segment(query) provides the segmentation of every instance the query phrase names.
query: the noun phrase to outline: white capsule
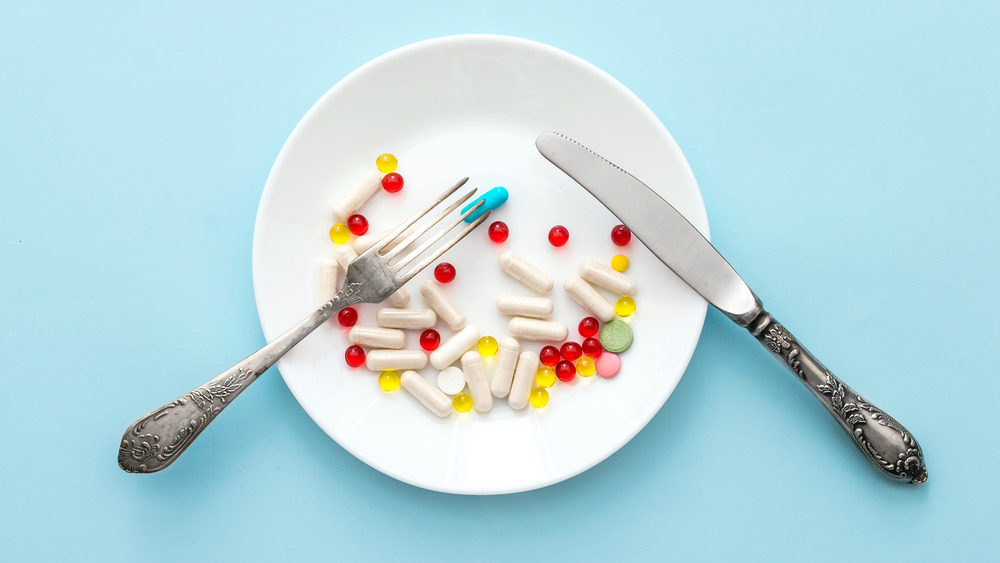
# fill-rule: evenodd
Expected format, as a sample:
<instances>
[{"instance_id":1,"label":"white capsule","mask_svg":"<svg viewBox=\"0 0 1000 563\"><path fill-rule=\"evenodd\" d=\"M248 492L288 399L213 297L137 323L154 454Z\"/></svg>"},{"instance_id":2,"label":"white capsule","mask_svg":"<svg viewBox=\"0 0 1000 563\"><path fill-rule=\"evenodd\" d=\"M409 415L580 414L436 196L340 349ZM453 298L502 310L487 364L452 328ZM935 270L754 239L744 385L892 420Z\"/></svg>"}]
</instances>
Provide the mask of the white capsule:
<instances>
[{"instance_id":1,"label":"white capsule","mask_svg":"<svg viewBox=\"0 0 1000 563\"><path fill-rule=\"evenodd\" d=\"M352 246L347 244L343 244L336 247L333 254L337 262L344 271L346 271L351 262L359 256Z\"/></svg>"},{"instance_id":2,"label":"white capsule","mask_svg":"<svg viewBox=\"0 0 1000 563\"><path fill-rule=\"evenodd\" d=\"M437 282L433 280L426 280L420 287L420 291L427 305L432 308L443 321L453 330L460 330L466 325L466 317L458 307L446 294Z\"/></svg>"},{"instance_id":3,"label":"white capsule","mask_svg":"<svg viewBox=\"0 0 1000 563\"><path fill-rule=\"evenodd\" d=\"M509 393L520 349L520 345L516 339L509 337L505 337L499 340L499 349L493 375L491 386L492 394L496 397L501 398L506 397Z\"/></svg>"},{"instance_id":4,"label":"white capsule","mask_svg":"<svg viewBox=\"0 0 1000 563\"><path fill-rule=\"evenodd\" d=\"M401 349L404 347L406 335L403 330L371 326L356 325L349 330L348 337L349 341L355 344L365 347L387 349Z\"/></svg>"},{"instance_id":5,"label":"white capsule","mask_svg":"<svg viewBox=\"0 0 1000 563\"><path fill-rule=\"evenodd\" d=\"M326 259L319 262L317 270L317 300L319 304L323 304L332 299L337 294L338 280L338 265L336 261L332 259Z\"/></svg>"},{"instance_id":6,"label":"white capsule","mask_svg":"<svg viewBox=\"0 0 1000 563\"><path fill-rule=\"evenodd\" d=\"M636 290L635 282L625 274L617 271L607 265L588 259L580 263L578 270L580 277L586 281L620 295L634 295Z\"/></svg>"},{"instance_id":7,"label":"white capsule","mask_svg":"<svg viewBox=\"0 0 1000 563\"><path fill-rule=\"evenodd\" d=\"M548 293L553 289L554 285L552 278L522 257L510 251L505 251L500 257L499 262L502 270L533 290L540 293Z\"/></svg>"},{"instance_id":8,"label":"white capsule","mask_svg":"<svg viewBox=\"0 0 1000 563\"><path fill-rule=\"evenodd\" d=\"M447 417L452 411L452 400L439 389L428 382L423 376L416 372L407 370L403 372L400 377L402 387L415 397L427 408L439 417Z\"/></svg>"},{"instance_id":9,"label":"white capsule","mask_svg":"<svg viewBox=\"0 0 1000 563\"><path fill-rule=\"evenodd\" d=\"M374 233L370 233L356 237L353 243L353 247L358 254L362 254L383 238L391 233L391 230L385 230ZM382 250L386 252L393 249L397 243L401 242L414 232L414 228L412 227L407 229Z\"/></svg>"},{"instance_id":10,"label":"white capsule","mask_svg":"<svg viewBox=\"0 0 1000 563\"><path fill-rule=\"evenodd\" d=\"M572 274L564 281L564 288L576 302L588 310L598 319L604 323L615 317L614 306L610 303L591 286L578 275Z\"/></svg>"},{"instance_id":11,"label":"white capsule","mask_svg":"<svg viewBox=\"0 0 1000 563\"><path fill-rule=\"evenodd\" d=\"M519 340L546 341L564 341L568 336L568 329L565 325L560 323L522 317L515 317L509 321L508 327L510 335Z\"/></svg>"},{"instance_id":12,"label":"white capsule","mask_svg":"<svg viewBox=\"0 0 1000 563\"><path fill-rule=\"evenodd\" d=\"M461 356L462 369L465 374L466 379L473 401L474 407L480 412L488 412L493 407L493 399L481 356L477 351L469 351Z\"/></svg>"},{"instance_id":13,"label":"white capsule","mask_svg":"<svg viewBox=\"0 0 1000 563\"><path fill-rule=\"evenodd\" d=\"M372 371L396 370L411 369L421 369L427 365L427 356L422 350L373 350L368 352L365 363L366 367Z\"/></svg>"},{"instance_id":14,"label":"white capsule","mask_svg":"<svg viewBox=\"0 0 1000 563\"><path fill-rule=\"evenodd\" d=\"M464 373L459 367L451 366L440 371L437 380L437 385L445 394L454 395L462 391L466 384L466 378Z\"/></svg>"},{"instance_id":15,"label":"white capsule","mask_svg":"<svg viewBox=\"0 0 1000 563\"><path fill-rule=\"evenodd\" d=\"M473 325L468 325L443 343L435 350L431 353L429 358L431 365L438 369L442 370L453 363L478 342L480 335L479 330Z\"/></svg>"},{"instance_id":16,"label":"white capsule","mask_svg":"<svg viewBox=\"0 0 1000 563\"><path fill-rule=\"evenodd\" d=\"M392 307L399 308L405 308L409 304L410 298L409 292L404 287L400 287L397 291L390 295L386 300Z\"/></svg>"},{"instance_id":17,"label":"white capsule","mask_svg":"<svg viewBox=\"0 0 1000 563\"><path fill-rule=\"evenodd\" d=\"M349 189L342 193L340 197L331 207L333 219L337 221L345 220L356 211L360 209L381 187L381 174L375 171L370 171L353 186Z\"/></svg>"},{"instance_id":18,"label":"white capsule","mask_svg":"<svg viewBox=\"0 0 1000 563\"><path fill-rule=\"evenodd\" d=\"M377 322L379 326L390 328L417 329L432 328L436 323L436 315L432 309L425 309L389 308L382 308L376 314Z\"/></svg>"},{"instance_id":19,"label":"white capsule","mask_svg":"<svg viewBox=\"0 0 1000 563\"><path fill-rule=\"evenodd\" d=\"M531 351L525 351L519 356L515 370L509 396L508 397L508 403L511 408L519 410L527 407L529 395L534 381L535 373L538 367L538 358L537 354Z\"/></svg>"},{"instance_id":20,"label":"white capsule","mask_svg":"<svg viewBox=\"0 0 1000 563\"><path fill-rule=\"evenodd\" d=\"M553 304L551 299L545 297L529 296L502 296L497 299L496 304L499 311L506 315L546 319L551 316L553 309Z\"/></svg>"}]
</instances>

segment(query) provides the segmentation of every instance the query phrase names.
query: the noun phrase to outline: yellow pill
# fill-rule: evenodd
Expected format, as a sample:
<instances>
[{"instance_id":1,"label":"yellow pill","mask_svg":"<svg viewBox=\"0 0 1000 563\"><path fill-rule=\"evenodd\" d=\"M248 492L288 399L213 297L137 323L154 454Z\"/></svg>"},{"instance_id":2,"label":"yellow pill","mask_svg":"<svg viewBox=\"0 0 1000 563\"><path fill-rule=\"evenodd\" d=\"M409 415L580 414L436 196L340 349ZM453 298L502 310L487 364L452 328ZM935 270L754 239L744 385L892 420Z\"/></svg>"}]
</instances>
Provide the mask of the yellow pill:
<instances>
[{"instance_id":1,"label":"yellow pill","mask_svg":"<svg viewBox=\"0 0 1000 563\"><path fill-rule=\"evenodd\" d=\"M485 336L478 340L478 350L481 355L485 357L494 356L498 350L498 342L493 336Z\"/></svg>"},{"instance_id":2,"label":"yellow pill","mask_svg":"<svg viewBox=\"0 0 1000 563\"><path fill-rule=\"evenodd\" d=\"M383 173L392 173L397 167L397 158L393 155L388 153L384 153L377 158L376 164L379 171Z\"/></svg>"},{"instance_id":3,"label":"yellow pill","mask_svg":"<svg viewBox=\"0 0 1000 563\"><path fill-rule=\"evenodd\" d=\"M581 356L576 363L576 369L578 374L585 377L591 377L596 371L596 364L594 359L588 356Z\"/></svg>"},{"instance_id":4,"label":"yellow pill","mask_svg":"<svg viewBox=\"0 0 1000 563\"><path fill-rule=\"evenodd\" d=\"M542 366L536 371L535 380L538 386L544 388L550 387L556 382L556 375L554 370L550 367L546 366Z\"/></svg>"},{"instance_id":5,"label":"yellow pill","mask_svg":"<svg viewBox=\"0 0 1000 563\"><path fill-rule=\"evenodd\" d=\"M389 370L384 372L379 376L378 383L382 390L388 392L396 390L400 385L400 377L395 371Z\"/></svg>"},{"instance_id":6,"label":"yellow pill","mask_svg":"<svg viewBox=\"0 0 1000 563\"><path fill-rule=\"evenodd\" d=\"M615 312L618 316L625 317L632 315L636 309L636 305L632 297L626 295L618 299L614 307Z\"/></svg>"},{"instance_id":7,"label":"yellow pill","mask_svg":"<svg viewBox=\"0 0 1000 563\"><path fill-rule=\"evenodd\" d=\"M463 392L460 392L453 397L453 404L454 408L457 412L466 413L470 411L473 407L473 400L471 396Z\"/></svg>"},{"instance_id":8,"label":"yellow pill","mask_svg":"<svg viewBox=\"0 0 1000 563\"><path fill-rule=\"evenodd\" d=\"M342 245L348 242L351 233L348 227L343 224L337 223L331 227L329 234L331 241L338 245Z\"/></svg>"},{"instance_id":9,"label":"yellow pill","mask_svg":"<svg viewBox=\"0 0 1000 563\"><path fill-rule=\"evenodd\" d=\"M539 387L534 387L530 393L529 398L530 403L536 408L542 408L546 406L549 400L549 393L545 388Z\"/></svg>"},{"instance_id":10,"label":"yellow pill","mask_svg":"<svg viewBox=\"0 0 1000 563\"><path fill-rule=\"evenodd\" d=\"M619 272L623 272L627 270L629 266L629 261L627 257L619 254L613 257L611 261L611 265L613 269Z\"/></svg>"}]
</instances>

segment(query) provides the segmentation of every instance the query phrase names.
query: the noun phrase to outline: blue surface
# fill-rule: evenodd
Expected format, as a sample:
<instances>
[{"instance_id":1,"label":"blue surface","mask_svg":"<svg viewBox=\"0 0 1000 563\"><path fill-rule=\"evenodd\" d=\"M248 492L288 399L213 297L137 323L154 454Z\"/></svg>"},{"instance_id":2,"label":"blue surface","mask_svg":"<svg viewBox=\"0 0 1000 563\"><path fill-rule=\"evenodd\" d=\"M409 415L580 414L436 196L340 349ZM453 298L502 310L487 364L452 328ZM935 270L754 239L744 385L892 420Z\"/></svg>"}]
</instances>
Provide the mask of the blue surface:
<instances>
[{"instance_id":1,"label":"blue surface","mask_svg":"<svg viewBox=\"0 0 1000 563\"><path fill-rule=\"evenodd\" d=\"M688 560L970 560L995 559L1000 501L996 367L1000 232L997 226L1000 64L994 2L774 3L468 1L414 5L343 3L4 3L0 8L0 291L0 328L5 376L0 401L0 540L6 560L289 560L296 556L340 560L466 559L507 561L523 556L572 561L622 558ZM835 372L906 424L925 447L931 479L920 489L890 483L870 469L822 408L746 334L713 310L689 369L668 404L636 438L608 460L574 479L542 490L498 498L458 497L418 490L373 471L337 446L305 415L276 374L263 378L169 470L152 476L125 475L114 462L122 429L140 413L182 393L263 344L251 290L250 249L256 207L268 170L289 132L315 99L352 69L388 50L429 37L468 32L503 33L543 41L592 61L633 89L665 123L687 155L704 194L715 242L774 313Z\"/></svg>"}]
</instances>

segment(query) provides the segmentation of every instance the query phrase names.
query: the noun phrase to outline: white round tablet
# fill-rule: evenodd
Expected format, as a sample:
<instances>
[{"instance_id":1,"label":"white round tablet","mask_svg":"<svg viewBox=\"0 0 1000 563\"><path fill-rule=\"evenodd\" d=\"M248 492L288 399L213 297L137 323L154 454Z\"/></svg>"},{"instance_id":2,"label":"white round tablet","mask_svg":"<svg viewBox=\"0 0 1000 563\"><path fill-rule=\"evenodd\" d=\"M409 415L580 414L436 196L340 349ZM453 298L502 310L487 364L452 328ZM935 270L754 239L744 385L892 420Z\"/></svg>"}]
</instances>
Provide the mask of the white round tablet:
<instances>
[{"instance_id":1,"label":"white round tablet","mask_svg":"<svg viewBox=\"0 0 1000 563\"><path fill-rule=\"evenodd\" d=\"M465 374L459 367L452 366L444 369L439 372L437 382L438 387L445 393L450 395L454 395L462 391L466 385Z\"/></svg>"}]
</instances>

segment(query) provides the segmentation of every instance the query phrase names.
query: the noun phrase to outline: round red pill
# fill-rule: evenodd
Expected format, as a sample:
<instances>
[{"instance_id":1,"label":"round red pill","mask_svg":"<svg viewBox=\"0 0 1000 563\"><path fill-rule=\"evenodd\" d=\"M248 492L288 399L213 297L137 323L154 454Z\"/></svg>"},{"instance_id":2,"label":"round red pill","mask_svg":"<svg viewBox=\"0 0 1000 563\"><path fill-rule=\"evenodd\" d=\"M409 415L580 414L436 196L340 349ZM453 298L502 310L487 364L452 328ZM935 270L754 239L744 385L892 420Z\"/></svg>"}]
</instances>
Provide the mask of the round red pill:
<instances>
[{"instance_id":1,"label":"round red pill","mask_svg":"<svg viewBox=\"0 0 1000 563\"><path fill-rule=\"evenodd\" d=\"M397 173L393 172L385 175L382 179L382 187L388 192L395 193L399 191L403 188L404 181L402 176Z\"/></svg>"},{"instance_id":2,"label":"round red pill","mask_svg":"<svg viewBox=\"0 0 1000 563\"><path fill-rule=\"evenodd\" d=\"M603 351L603 347L598 339L594 338L586 338L582 344L582 350L584 354L593 358L597 358Z\"/></svg>"},{"instance_id":3,"label":"round red pill","mask_svg":"<svg viewBox=\"0 0 1000 563\"><path fill-rule=\"evenodd\" d=\"M499 243L506 241L509 235L509 228L503 221L496 221L489 226L488 233L489 238L494 242Z\"/></svg>"},{"instance_id":4,"label":"round red pill","mask_svg":"<svg viewBox=\"0 0 1000 563\"><path fill-rule=\"evenodd\" d=\"M357 310L353 307L347 307L338 312L337 318L340 325L344 327L352 327L358 322L358 315Z\"/></svg>"},{"instance_id":5,"label":"round red pill","mask_svg":"<svg viewBox=\"0 0 1000 563\"><path fill-rule=\"evenodd\" d=\"M421 334L419 338L419 342L422 349L426 351L432 351L438 348L441 339L439 333L434 329L426 329Z\"/></svg>"},{"instance_id":6,"label":"round red pill","mask_svg":"<svg viewBox=\"0 0 1000 563\"><path fill-rule=\"evenodd\" d=\"M619 224L611 229L611 239L613 243L619 246L624 246L628 245L631 239L631 231L624 224Z\"/></svg>"},{"instance_id":7,"label":"round red pill","mask_svg":"<svg viewBox=\"0 0 1000 563\"><path fill-rule=\"evenodd\" d=\"M352 345L345 350L345 359L348 365L352 367L358 367L364 364L366 355L363 349L357 345Z\"/></svg>"},{"instance_id":8,"label":"round red pill","mask_svg":"<svg viewBox=\"0 0 1000 563\"><path fill-rule=\"evenodd\" d=\"M369 228L369 224L366 218L359 214L353 214L347 220L347 226L351 233L357 236L366 234Z\"/></svg>"},{"instance_id":9,"label":"round red pill","mask_svg":"<svg viewBox=\"0 0 1000 563\"><path fill-rule=\"evenodd\" d=\"M449 283L455 279L456 275L456 271L453 265L446 262L442 262L435 267L434 272L434 276L437 281L441 283Z\"/></svg>"},{"instance_id":10,"label":"round red pill","mask_svg":"<svg viewBox=\"0 0 1000 563\"><path fill-rule=\"evenodd\" d=\"M593 317L586 317L580 321L578 328L580 335L587 338L597 335L600 327L599 321Z\"/></svg>"},{"instance_id":11,"label":"round red pill","mask_svg":"<svg viewBox=\"0 0 1000 563\"><path fill-rule=\"evenodd\" d=\"M569 236L568 230L563 225L557 225L551 228L548 235L548 239L551 244L556 247L562 247L568 242Z\"/></svg>"},{"instance_id":12,"label":"round red pill","mask_svg":"<svg viewBox=\"0 0 1000 563\"><path fill-rule=\"evenodd\" d=\"M552 367L557 365L561 359L560 352L556 347L549 345L542 348L539 353L539 358L542 363L547 366Z\"/></svg>"},{"instance_id":13,"label":"round red pill","mask_svg":"<svg viewBox=\"0 0 1000 563\"><path fill-rule=\"evenodd\" d=\"M567 360L573 361L580 357L583 354L581 345L575 342L566 342L561 347L560 352L562 357Z\"/></svg>"},{"instance_id":14,"label":"round red pill","mask_svg":"<svg viewBox=\"0 0 1000 563\"><path fill-rule=\"evenodd\" d=\"M555 367L556 374L559 380L566 382L573 380L576 374L576 370L575 366L571 361L563 360L558 363Z\"/></svg>"}]
</instances>

